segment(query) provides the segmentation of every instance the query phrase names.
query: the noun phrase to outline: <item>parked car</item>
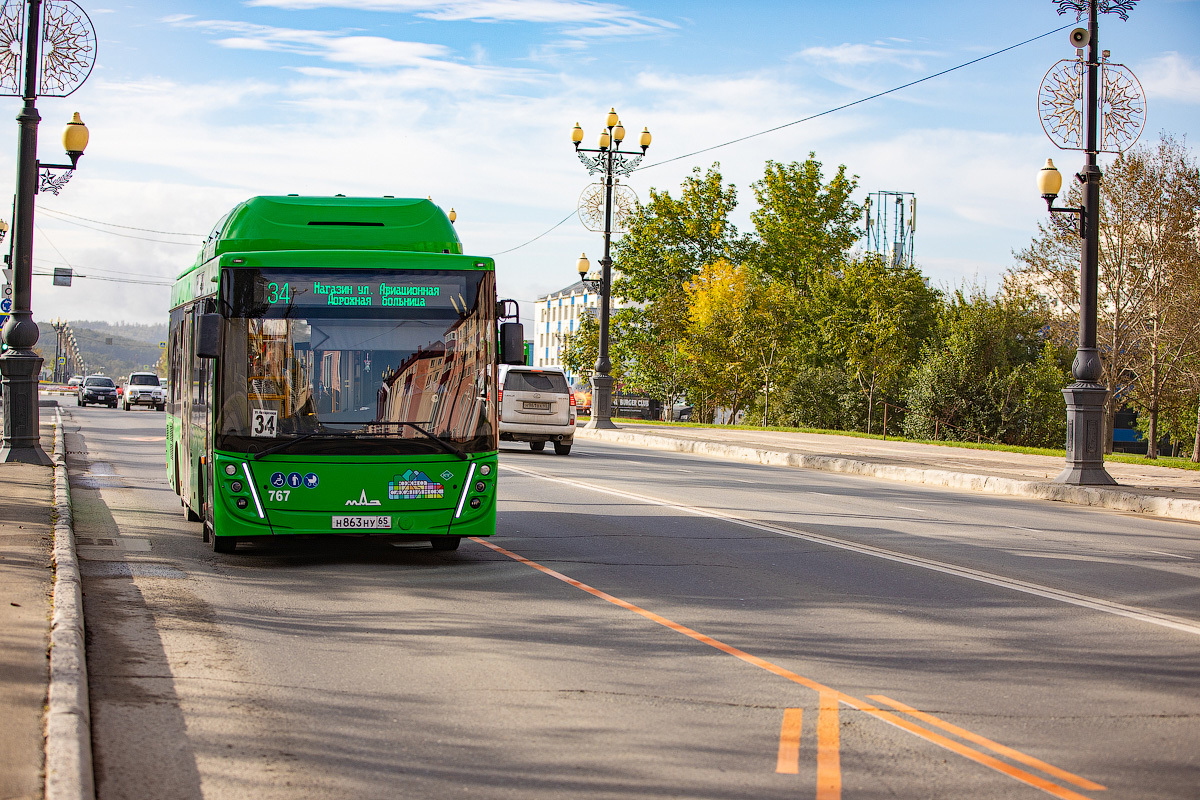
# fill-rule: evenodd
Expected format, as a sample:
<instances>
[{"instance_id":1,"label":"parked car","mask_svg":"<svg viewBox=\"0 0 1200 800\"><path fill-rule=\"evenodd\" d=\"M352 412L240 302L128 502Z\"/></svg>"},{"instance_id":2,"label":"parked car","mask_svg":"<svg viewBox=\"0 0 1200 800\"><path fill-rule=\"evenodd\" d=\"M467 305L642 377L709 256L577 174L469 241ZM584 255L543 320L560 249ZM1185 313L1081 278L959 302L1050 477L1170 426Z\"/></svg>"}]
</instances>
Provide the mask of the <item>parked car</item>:
<instances>
[{"instance_id":1,"label":"parked car","mask_svg":"<svg viewBox=\"0 0 1200 800\"><path fill-rule=\"evenodd\" d=\"M165 391L157 374L150 372L136 372L130 374L125 382L122 404L124 410L129 410L134 405L144 405L159 411L165 410Z\"/></svg>"},{"instance_id":2,"label":"parked car","mask_svg":"<svg viewBox=\"0 0 1200 800\"><path fill-rule=\"evenodd\" d=\"M86 406L93 403L107 405L115 409L118 404L116 383L110 378L102 375L91 375L86 377L77 389L77 405Z\"/></svg>"},{"instance_id":3,"label":"parked car","mask_svg":"<svg viewBox=\"0 0 1200 800\"><path fill-rule=\"evenodd\" d=\"M557 368L538 368L520 365L501 365L499 384L499 434L502 441L527 441L532 451L542 451L548 441L553 443L556 455L567 455L571 450L576 421L575 398L568 385L564 371Z\"/></svg>"}]
</instances>

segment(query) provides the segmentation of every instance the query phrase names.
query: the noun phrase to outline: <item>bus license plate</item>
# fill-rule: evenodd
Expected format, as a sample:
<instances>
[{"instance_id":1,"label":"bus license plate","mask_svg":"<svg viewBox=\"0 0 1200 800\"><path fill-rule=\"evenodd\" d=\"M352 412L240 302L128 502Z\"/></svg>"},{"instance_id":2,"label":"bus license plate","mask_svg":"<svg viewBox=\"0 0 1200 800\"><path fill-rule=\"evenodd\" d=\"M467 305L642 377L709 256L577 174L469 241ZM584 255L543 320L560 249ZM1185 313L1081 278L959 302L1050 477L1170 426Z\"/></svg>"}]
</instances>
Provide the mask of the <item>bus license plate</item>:
<instances>
[{"instance_id":1,"label":"bus license plate","mask_svg":"<svg viewBox=\"0 0 1200 800\"><path fill-rule=\"evenodd\" d=\"M393 519L389 516L332 516L332 529L368 530L373 529L391 529Z\"/></svg>"}]
</instances>

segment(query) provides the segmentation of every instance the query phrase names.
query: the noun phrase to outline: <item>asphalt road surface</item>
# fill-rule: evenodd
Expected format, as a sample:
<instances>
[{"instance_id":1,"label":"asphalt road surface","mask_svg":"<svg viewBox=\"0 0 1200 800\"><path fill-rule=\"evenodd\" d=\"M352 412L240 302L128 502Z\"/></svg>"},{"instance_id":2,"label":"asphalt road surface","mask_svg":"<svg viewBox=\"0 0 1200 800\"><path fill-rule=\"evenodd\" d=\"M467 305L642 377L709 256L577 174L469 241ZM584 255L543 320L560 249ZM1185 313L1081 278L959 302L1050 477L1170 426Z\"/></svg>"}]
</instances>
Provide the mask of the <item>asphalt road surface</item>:
<instances>
[{"instance_id":1,"label":"asphalt road surface","mask_svg":"<svg viewBox=\"0 0 1200 800\"><path fill-rule=\"evenodd\" d=\"M508 445L502 452L499 534L449 553L361 538L272 542L216 556L201 541L199 524L186 522L163 469L163 414L68 406L67 443L84 580L94 747L99 798L817 798L1195 798L1200 775L1200 526L1063 506L580 442L567 458Z\"/></svg>"}]
</instances>

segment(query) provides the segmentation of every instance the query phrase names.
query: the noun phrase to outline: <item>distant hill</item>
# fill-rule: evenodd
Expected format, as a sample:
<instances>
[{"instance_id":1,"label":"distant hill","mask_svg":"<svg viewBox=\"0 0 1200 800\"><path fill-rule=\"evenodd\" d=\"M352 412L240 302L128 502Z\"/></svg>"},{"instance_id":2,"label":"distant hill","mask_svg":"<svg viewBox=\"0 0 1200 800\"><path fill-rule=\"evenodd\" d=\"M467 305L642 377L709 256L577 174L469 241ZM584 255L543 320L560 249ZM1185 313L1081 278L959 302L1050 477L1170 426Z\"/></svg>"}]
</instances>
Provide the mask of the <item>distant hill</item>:
<instances>
[{"instance_id":1,"label":"distant hill","mask_svg":"<svg viewBox=\"0 0 1200 800\"><path fill-rule=\"evenodd\" d=\"M121 378L134 371L157 371L161 352L158 344L167 340L167 323L151 324L116 323L101 321L71 321L70 325L82 357L87 363L89 372L106 374L114 378ZM45 359L47 369L51 367L56 351L56 332L48 323L39 323L40 338L35 350Z\"/></svg>"},{"instance_id":2,"label":"distant hill","mask_svg":"<svg viewBox=\"0 0 1200 800\"><path fill-rule=\"evenodd\" d=\"M160 342L166 341L168 332L168 324L165 320L161 323L141 324L117 322L83 320L68 323L74 328L87 329L108 336L116 336L156 345Z\"/></svg>"}]
</instances>

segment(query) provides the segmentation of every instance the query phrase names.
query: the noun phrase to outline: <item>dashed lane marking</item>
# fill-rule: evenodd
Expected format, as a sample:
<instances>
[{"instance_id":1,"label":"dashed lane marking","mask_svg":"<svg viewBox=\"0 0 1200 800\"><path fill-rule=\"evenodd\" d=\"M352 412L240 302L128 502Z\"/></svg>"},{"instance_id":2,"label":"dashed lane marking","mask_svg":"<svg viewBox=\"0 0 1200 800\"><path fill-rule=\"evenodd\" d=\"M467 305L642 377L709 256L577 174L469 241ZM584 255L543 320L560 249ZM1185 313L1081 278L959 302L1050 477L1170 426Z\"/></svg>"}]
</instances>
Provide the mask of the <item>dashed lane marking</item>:
<instances>
[{"instance_id":1,"label":"dashed lane marking","mask_svg":"<svg viewBox=\"0 0 1200 800\"><path fill-rule=\"evenodd\" d=\"M777 760L776 773L785 774L799 774L799 751L801 735L803 710L799 708L786 708L784 714L781 729Z\"/></svg>"}]
</instances>

